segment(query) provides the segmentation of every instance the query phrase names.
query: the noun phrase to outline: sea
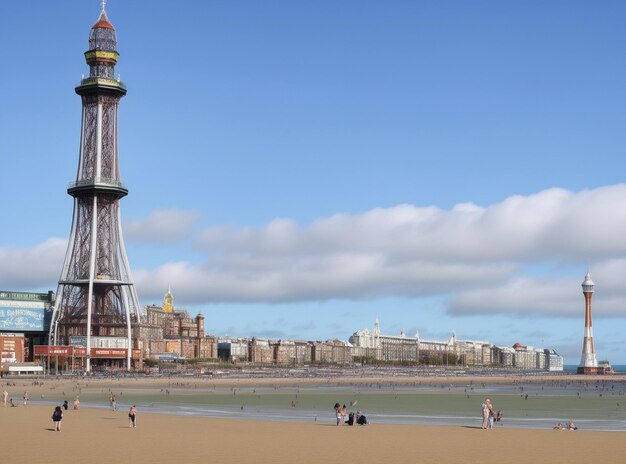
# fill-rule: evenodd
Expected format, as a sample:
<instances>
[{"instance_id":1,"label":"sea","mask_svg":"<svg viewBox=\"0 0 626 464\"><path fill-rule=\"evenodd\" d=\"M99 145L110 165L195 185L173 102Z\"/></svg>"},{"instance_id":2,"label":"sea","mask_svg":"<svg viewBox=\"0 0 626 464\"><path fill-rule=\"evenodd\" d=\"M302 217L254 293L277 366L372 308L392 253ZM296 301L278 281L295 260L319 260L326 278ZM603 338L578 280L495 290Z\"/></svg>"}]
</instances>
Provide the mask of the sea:
<instances>
[{"instance_id":1,"label":"sea","mask_svg":"<svg viewBox=\"0 0 626 464\"><path fill-rule=\"evenodd\" d=\"M565 375L544 382L519 380L513 383L504 384L495 382L475 384L468 378L468 383L442 383L438 385L417 382L404 385L396 385L391 383L351 384L327 383L295 385L268 385L218 386L192 380L174 381L153 387L127 385L118 394L118 403L122 412L135 403L141 413L156 413L234 419L335 423L335 416L333 408L334 403L346 404L348 411L363 413L371 424L412 424L481 427L481 403L490 397L495 410L501 410L503 418L495 427L551 429L555 425L573 420L579 429L605 431L626 431L626 380L579 381ZM105 408L109 406L101 391L82 390L81 405L86 407ZM614 366L623 373L626 366Z\"/></svg>"}]
</instances>

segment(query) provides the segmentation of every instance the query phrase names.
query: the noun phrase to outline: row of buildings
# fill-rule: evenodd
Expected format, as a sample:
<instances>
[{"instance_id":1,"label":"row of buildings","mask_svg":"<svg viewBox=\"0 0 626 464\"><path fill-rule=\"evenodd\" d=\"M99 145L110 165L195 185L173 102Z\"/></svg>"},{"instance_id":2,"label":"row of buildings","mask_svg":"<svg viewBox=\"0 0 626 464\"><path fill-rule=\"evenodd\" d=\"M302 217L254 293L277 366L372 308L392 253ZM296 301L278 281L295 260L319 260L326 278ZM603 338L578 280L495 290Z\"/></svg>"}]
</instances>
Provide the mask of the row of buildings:
<instances>
[{"instance_id":1,"label":"row of buildings","mask_svg":"<svg viewBox=\"0 0 626 464\"><path fill-rule=\"evenodd\" d=\"M552 349L537 349L516 343L511 347L503 346L497 346L487 341L471 340L459 340L453 330L449 339L443 341L422 339L418 333L413 337L409 337L402 330L398 336L381 334L379 321L376 319L372 333L367 329L358 330L348 339L352 349L353 357L367 361L373 361L427 364L455 364L467 366L495 366L512 367L529 370L534 369L557 371L563 371L563 357Z\"/></svg>"},{"instance_id":2,"label":"row of buildings","mask_svg":"<svg viewBox=\"0 0 626 464\"><path fill-rule=\"evenodd\" d=\"M172 292L168 289L162 305L147 305L140 322L131 324L130 347L128 337L114 333L92 335L88 354L85 334L68 335L68 344L49 347L47 338L50 322L50 308L54 303L54 294L34 294L14 292L1 292L5 299L0 299L0 351L4 365L26 361L53 362L63 370L81 370L88 355L95 368L126 368L129 355L133 368L141 369L145 358L180 361L200 358L258 365L282 365L289 366L319 364L386 364L488 366L500 366L531 370L559 371L563 369L563 358L553 350L531 348L517 343L511 347L496 346L486 341L460 340L453 331L448 341L425 340L417 334L411 338L402 331L398 336L381 334L379 320L375 321L373 330L364 329L354 332L347 342L336 339L320 341L223 337L205 334L204 315L191 316L187 310L174 308Z\"/></svg>"}]
</instances>

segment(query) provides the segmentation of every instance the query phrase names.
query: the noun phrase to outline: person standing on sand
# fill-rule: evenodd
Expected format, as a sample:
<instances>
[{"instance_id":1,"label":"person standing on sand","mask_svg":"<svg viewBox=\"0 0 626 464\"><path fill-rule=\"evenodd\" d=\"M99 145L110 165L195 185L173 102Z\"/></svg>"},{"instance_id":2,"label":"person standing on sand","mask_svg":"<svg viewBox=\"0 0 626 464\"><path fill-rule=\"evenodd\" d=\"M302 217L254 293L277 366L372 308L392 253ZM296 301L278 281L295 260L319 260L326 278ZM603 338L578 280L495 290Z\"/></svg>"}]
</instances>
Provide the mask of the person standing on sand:
<instances>
[{"instance_id":1,"label":"person standing on sand","mask_svg":"<svg viewBox=\"0 0 626 464\"><path fill-rule=\"evenodd\" d=\"M493 409L493 407L490 401L491 400L486 400L490 402L488 403L489 409L488 429L492 429L494 424L495 418L495 413Z\"/></svg>"},{"instance_id":2,"label":"person standing on sand","mask_svg":"<svg viewBox=\"0 0 626 464\"><path fill-rule=\"evenodd\" d=\"M136 427L136 418L137 410L135 405L133 405L130 407L129 414L129 428L132 427Z\"/></svg>"},{"instance_id":3,"label":"person standing on sand","mask_svg":"<svg viewBox=\"0 0 626 464\"><path fill-rule=\"evenodd\" d=\"M55 431L61 432L61 423L63 416L63 412L60 406L56 406L52 416L53 423L54 421Z\"/></svg>"},{"instance_id":4,"label":"person standing on sand","mask_svg":"<svg viewBox=\"0 0 626 464\"><path fill-rule=\"evenodd\" d=\"M23 404L24 406L28 405L29 399L29 395L27 391L25 391L23 397Z\"/></svg>"},{"instance_id":5,"label":"person standing on sand","mask_svg":"<svg viewBox=\"0 0 626 464\"><path fill-rule=\"evenodd\" d=\"M336 418L337 422L336 424L337 426L342 425L342 420L341 407L339 403L335 403L334 408L336 414Z\"/></svg>"},{"instance_id":6,"label":"person standing on sand","mask_svg":"<svg viewBox=\"0 0 626 464\"><path fill-rule=\"evenodd\" d=\"M3 389L3 393L2 391L3 397L3 404L6 409L7 405L8 393L6 389Z\"/></svg>"},{"instance_id":7,"label":"person standing on sand","mask_svg":"<svg viewBox=\"0 0 626 464\"><path fill-rule=\"evenodd\" d=\"M483 421L482 422L482 429L487 429L489 424L490 410L491 408L490 403L490 399L486 399L481 406L482 416Z\"/></svg>"}]
</instances>

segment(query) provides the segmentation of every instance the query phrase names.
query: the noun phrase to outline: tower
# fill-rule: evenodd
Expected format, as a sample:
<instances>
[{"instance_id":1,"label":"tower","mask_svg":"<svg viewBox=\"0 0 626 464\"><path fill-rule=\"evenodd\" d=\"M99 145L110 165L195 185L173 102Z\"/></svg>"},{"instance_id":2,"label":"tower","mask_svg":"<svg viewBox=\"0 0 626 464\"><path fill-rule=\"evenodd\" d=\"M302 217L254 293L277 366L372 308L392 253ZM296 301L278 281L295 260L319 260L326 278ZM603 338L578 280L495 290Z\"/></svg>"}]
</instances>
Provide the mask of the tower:
<instances>
[{"instance_id":1,"label":"tower","mask_svg":"<svg viewBox=\"0 0 626 464\"><path fill-rule=\"evenodd\" d=\"M82 101L82 117L77 178L67 190L74 200L72 224L66 255L59 282L49 335L51 345L68 344L70 335L86 336L86 372L91 370L91 336L127 338L126 366L130 369L131 345L131 318L140 323L140 309L128 262L122 234L119 201L129 192L120 181L117 138L119 101L126 93L126 88L114 74L118 58L116 32L106 14L104 0L100 16L91 29L89 37L89 48L84 55L90 71L75 89Z\"/></svg>"},{"instance_id":2,"label":"tower","mask_svg":"<svg viewBox=\"0 0 626 464\"><path fill-rule=\"evenodd\" d=\"M174 309L173 304L173 296L169 287L167 292L164 297L163 311L169 313L173 312Z\"/></svg>"},{"instance_id":3,"label":"tower","mask_svg":"<svg viewBox=\"0 0 626 464\"><path fill-rule=\"evenodd\" d=\"M592 312L591 301L594 290L594 284L588 271L582 284L583 292L585 299L585 328L581 360L581 361L576 373L583 374L595 374L598 370L598 365L596 357L593 339L592 318Z\"/></svg>"}]
</instances>

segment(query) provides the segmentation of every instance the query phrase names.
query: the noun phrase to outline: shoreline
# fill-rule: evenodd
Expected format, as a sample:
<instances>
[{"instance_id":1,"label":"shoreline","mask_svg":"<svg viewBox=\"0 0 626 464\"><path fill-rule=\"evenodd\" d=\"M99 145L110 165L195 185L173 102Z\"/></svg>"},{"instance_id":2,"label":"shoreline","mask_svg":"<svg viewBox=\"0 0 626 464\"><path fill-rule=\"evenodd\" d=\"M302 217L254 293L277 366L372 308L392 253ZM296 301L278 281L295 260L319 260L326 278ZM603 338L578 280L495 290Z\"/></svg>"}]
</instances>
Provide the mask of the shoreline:
<instances>
[{"instance_id":1,"label":"shoreline","mask_svg":"<svg viewBox=\"0 0 626 464\"><path fill-rule=\"evenodd\" d=\"M626 431L626 376L611 376L610 382L604 377L572 376L511 377L412 377L346 377L266 378L156 377L99 377L9 378L0 383L5 386L16 403L21 403L22 393L28 391L34 405L55 406L66 400L71 404L76 395L81 398L81 406L106 412L110 394L116 394L121 409L135 402L143 412L175 416L305 423L324 420L332 415L330 407L336 401L348 404L353 412L362 409L372 423L390 425L395 424L457 426L471 427L480 423L478 409L485 397L489 396L495 401L495 409L504 409L504 425L508 428L547 429L559 422L574 419L582 428L612 431Z\"/></svg>"}]
</instances>

